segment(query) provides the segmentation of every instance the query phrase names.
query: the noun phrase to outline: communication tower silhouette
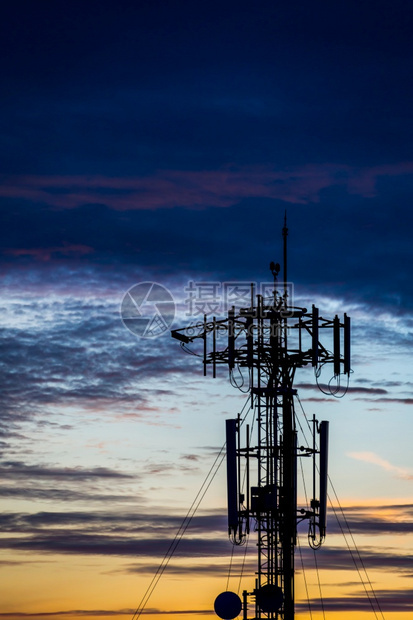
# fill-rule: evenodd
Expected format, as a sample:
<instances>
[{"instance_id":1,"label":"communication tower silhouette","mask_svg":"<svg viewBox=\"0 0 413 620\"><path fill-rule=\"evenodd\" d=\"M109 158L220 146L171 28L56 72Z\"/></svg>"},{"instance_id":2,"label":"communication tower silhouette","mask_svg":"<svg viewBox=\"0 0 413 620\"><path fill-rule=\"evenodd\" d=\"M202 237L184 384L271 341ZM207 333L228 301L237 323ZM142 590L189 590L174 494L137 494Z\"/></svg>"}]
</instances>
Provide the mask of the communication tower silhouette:
<instances>
[{"instance_id":1,"label":"communication tower silhouette","mask_svg":"<svg viewBox=\"0 0 413 620\"><path fill-rule=\"evenodd\" d=\"M287 275L287 227L285 218L283 231L283 279L279 282L280 265L272 262L269 266L275 281L271 297L256 295L251 285L251 306L237 310L233 306L224 320L204 319L195 335L193 326L173 330L172 335L185 348L198 339L202 340L204 376L210 366L215 378L218 365L227 365L231 376L235 369L248 374L251 403L256 419L256 430L253 435L248 424L245 429L245 440L241 438L242 417L226 420L227 494L228 502L228 532L233 544L243 544L252 527L256 532L258 553L255 583L251 589L243 592L242 602L234 592L222 592L215 601L215 612L225 620L232 620L242 611L244 620L248 620L250 608L254 605L254 619L294 620L294 553L297 542L297 524L307 519L309 526L309 544L316 549L321 545L326 536L328 436L329 422L318 422L313 415L313 447L298 447L294 403L295 390L293 384L296 370L307 365L314 367L317 376L324 365L330 364L336 379L342 374L350 375L350 319L345 313L342 322L337 315L331 319L323 319L315 305L310 309L290 305ZM306 456L313 459L313 496L308 508L299 508L297 504L297 459ZM245 465L245 489L242 483L241 464ZM331 347L326 341L330 335ZM252 475L256 480L251 484Z\"/></svg>"}]
</instances>

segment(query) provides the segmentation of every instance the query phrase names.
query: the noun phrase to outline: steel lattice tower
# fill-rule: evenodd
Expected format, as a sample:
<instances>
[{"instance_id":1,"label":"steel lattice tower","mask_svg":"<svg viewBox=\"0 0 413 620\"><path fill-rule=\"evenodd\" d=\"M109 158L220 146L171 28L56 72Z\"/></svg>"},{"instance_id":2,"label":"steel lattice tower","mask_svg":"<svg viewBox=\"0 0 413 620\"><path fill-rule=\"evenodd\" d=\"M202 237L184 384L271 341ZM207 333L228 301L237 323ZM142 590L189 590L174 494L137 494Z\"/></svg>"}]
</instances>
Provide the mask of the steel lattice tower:
<instances>
[{"instance_id":1,"label":"steel lattice tower","mask_svg":"<svg viewBox=\"0 0 413 620\"><path fill-rule=\"evenodd\" d=\"M337 315L331 320L321 318L317 307L313 305L311 311L289 304L290 290L287 279L287 226L283 228L284 265L282 283L278 282L280 264L270 264L275 284L271 297L266 298L251 291L250 307L229 310L227 318L220 320L205 318L196 331L193 325L172 331L172 336L180 341L184 349L197 340L202 341L204 376L211 365L214 378L218 365L227 365L231 374L237 368L248 372L251 407L255 407L257 431L254 442L247 424L244 446L240 438L242 419L226 420L228 504L228 532L234 544L243 544L252 522L257 533L258 556L255 584L250 592L244 591L242 607L244 620L248 619L248 600L255 603L254 619L294 620L294 553L297 535L297 523L305 519L309 521L310 541L316 549L325 538L326 523L328 422L313 421L314 434L319 433L319 449L314 439L312 448L298 447L294 407L294 377L297 369L311 364L317 373L327 364L332 364L334 377L350 373L350 318L345 315L342 323ZM301 455L313 458L313 472L319 470L318 486L313 480L314 491L310 508L297 509L297 460ZM217 598L215 609L221 618L235 618L241 610L241 602L235 594L227 592ZM320 331L333 333L331 350L320 342ZM246 492L241 489L241 462L246 464ZM256 485L249 486L252 469L256 477Z\"/></svg>"}]
</instances>

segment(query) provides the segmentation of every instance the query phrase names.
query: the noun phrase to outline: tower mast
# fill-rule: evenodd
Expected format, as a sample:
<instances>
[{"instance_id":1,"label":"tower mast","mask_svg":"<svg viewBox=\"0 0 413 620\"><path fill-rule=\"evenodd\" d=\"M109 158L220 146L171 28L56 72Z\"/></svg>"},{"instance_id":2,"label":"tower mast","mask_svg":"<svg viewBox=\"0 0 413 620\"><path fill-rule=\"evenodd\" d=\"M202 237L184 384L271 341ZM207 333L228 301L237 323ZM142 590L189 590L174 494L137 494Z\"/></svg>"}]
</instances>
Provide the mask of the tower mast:
<instances>
[{"instance_id":1,"label":"tower mast","mask_svg":"<svg viewBox=\"0 0 413 620\"><path fill-rule=\"evenodd\" d=\"M283 231L283 276L282 287L277 283L281 265L271 262L270 267L274 281L272 295L258 294L249 307L228 310L228 318L210 321L205 315L203 323L171 331L172 336L186 345L201 340L205 374L210 364L215 378L218 365L228 366L230 377L236 368L248 375L250 397L257 421L254 439L247 425L245 447L241 447L241 418L226 421L228 501L228 532L233 544L243 544L253 522L257 537L257 566L255 582L251 590L243 592L243 604L234 593L224 592L215 601L215 612L226 620L236 617L243 606L243 619L248 620L249 602L255 603L253 619L294 620L294 554L297 538L297 522L308 519L310 545L318 549L325 537L326 523L328 422L314 423L314 432L320 432L319 450L314 440L313 448L298 448L295 420L293 383L297 368L311 365L316 372L327 364L333 367L334 376L350 373L350 319L345 314L343 323L338 317L327 319L320 317L318 309L314 304L310 312L291 303L293 290L287 279L287 241L288 231L285 213ZM319 481L313 483L314 496L309 507L297 509L297 459L306 456L313 459L313 472L319 471ZM319 339L320 329L332 335L333 346L322 344ZM240 474L241 462L246 464L247 489L243 489ZM256 475L256 485L249 486L252 474ZM344 340L344 357L340 353L340 341ZM212 351L207 349L212 340ZM318 498L314 497L318 486Z\"/></svg>"}]
</instances>

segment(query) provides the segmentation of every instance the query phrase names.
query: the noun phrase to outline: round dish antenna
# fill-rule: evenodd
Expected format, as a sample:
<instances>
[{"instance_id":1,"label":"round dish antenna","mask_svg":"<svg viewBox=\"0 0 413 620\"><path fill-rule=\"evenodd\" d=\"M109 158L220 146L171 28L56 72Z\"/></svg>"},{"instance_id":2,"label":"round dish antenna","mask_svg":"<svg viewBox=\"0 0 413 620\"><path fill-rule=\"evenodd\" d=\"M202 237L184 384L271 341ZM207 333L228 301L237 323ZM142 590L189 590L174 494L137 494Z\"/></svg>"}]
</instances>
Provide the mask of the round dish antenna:
<instances>
[{"instance_id":1,"label":"round dish antenna","mask_svg":"<svg viewBox=\"0 0 413 620\"><path fill-rule=\"evenodd\" d=\"M225 591L217 596L215 600L214 607L215 613L223 620L232 620L238 616L242 608L242 604L241 600L238 595L233 592L229 591Z\"/></svg>"}]
</instances>

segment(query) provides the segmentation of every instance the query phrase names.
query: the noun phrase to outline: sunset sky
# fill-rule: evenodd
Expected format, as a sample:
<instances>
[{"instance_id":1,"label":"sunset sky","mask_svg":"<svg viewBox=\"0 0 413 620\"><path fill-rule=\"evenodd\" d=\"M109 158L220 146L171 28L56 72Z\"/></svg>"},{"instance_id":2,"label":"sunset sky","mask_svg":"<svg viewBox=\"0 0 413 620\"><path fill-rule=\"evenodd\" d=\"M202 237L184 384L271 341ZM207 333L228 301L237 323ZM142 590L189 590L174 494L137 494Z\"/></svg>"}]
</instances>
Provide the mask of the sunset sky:
<instances>
[{"instance_id":1,"label":"sunset sky","mask_svg":"<svg viewBox=\"0 0 413 620\"><path fill-rule=\"evenodd\" d=\"M289 275L297 305L317 304L326 318L346 312L352 317L353 361L348 393L340 400L319 391L311 368L298 371L295 382L303 409L296 407L302 424L313 415L330 421L330 476L353 536L342 537L343 521L329 511L327 541L317 555L320 588L305 529L299 528L305 578L297 551L297 620L323 619L334 620L408 620L413 609L413 380L412 376L413 74L413 6L407 0L326 2L137 0L15 0L1 3L0 16L1 75L0 226L1 315L0 620L38 619L131 618L224 443L225 418L237 416L247 397L229 384L227 372L203 378L200 360L184 353L168 332L146 339L127 330L119 313L125 294L136 284L155 281L169 290L176 305L173 329L197 320L199 306L188 303L190 286L213 285L219 315L230 283L271 282L270 261L282 262L282 229L285 209L288 215ZM227 538L225 471L219 468L186 533L146 607L145 617L201 618L212 613L214 598L226 588L232 548ZM382 609L373 613L354 563L354 540ZM251 536L240 590L254 587L255 539ZM238 591L243 551L236 548L229 588ZM312 617L306 602L306 583L312 606Z\"/></svg>"}]
</instances>

